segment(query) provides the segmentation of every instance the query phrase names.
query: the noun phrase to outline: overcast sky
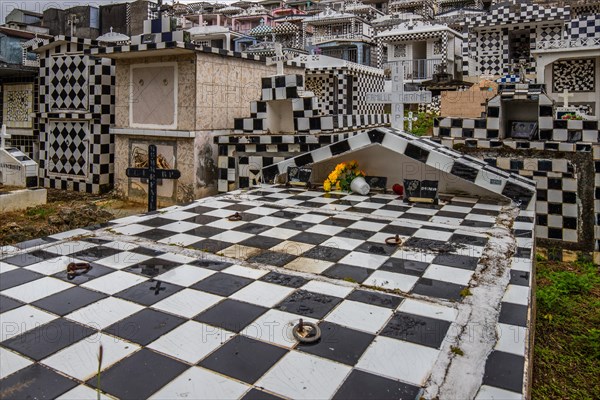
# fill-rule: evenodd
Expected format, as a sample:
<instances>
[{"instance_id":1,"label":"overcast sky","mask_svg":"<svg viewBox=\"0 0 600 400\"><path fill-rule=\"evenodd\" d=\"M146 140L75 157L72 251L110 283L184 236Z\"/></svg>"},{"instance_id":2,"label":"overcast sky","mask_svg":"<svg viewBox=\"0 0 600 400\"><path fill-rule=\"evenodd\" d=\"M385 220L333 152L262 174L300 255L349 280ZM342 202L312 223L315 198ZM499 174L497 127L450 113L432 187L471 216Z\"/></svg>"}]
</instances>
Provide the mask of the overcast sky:
<instances>
[{"instance_id":1,"label":"overcast sky","mask_svg":"<svg viewBox=\"0 0 600 400\"><path fill-rule=\"evenodd\" d=\"M15 8L26 9L31 11L40 12L40 13L49 8L69 8L74 6L87 5L97 6L107 4L114 4L127 2L131 2L134 0L52 0L48 1L38 0L0 0L0 24L4 23L6 15L11 12ZM180 0L181 3L194 3L202 0ZM217 0L221 3L230 3L236 0ZM163 0L164 3L172 3L172 0ZM209 1L216 1L214 0L206 0Z\"/></svg>"}]
</instances>

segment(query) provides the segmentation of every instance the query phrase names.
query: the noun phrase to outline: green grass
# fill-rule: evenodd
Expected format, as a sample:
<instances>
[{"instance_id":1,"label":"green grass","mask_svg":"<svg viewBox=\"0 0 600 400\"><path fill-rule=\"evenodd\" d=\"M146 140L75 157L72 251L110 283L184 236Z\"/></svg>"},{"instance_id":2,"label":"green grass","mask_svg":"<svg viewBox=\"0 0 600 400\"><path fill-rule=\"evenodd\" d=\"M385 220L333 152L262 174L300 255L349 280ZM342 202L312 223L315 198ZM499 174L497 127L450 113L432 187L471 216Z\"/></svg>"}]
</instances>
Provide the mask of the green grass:
<instances>
[{"instance_id":1,"label":"green grass","mask_svg":"<svg viewBox=\"0 0 600 400\"><path fill-rule=\"evenodd\" d=\"M433 133L433 127L434 115L427 113L414 113L418 119L413 122L413 126L412 133L417 136L430 135ZM406 116L408 116L406 112ZM408 123L406 126L408 127Z\"/></svg>"},{"instance_id":2,"label":"green grass","mask_svg":"<svg viewBox=\"0 0 600 400\"><path fill-rule=\"evenodd\" d=\"M561 263L547 261L541 257L537 257L537 308L535 346L534 352L532 399L600 399L600 386L598 382L600 371L600 277L598 267L589 262Z\"/></svg>"},{"instance_id":3,"label":"green grass","mask_svg":"<svg viewBox=\"0 0 600 400\"><path fill-rule=\"evenodd\" d=\"M41 206L37 206L26 210L25 213L27 216L34 217L45 218L55 213L56 211L54 207L46 206L48 205L45 205Z\"/></svg>"}]
</instances>

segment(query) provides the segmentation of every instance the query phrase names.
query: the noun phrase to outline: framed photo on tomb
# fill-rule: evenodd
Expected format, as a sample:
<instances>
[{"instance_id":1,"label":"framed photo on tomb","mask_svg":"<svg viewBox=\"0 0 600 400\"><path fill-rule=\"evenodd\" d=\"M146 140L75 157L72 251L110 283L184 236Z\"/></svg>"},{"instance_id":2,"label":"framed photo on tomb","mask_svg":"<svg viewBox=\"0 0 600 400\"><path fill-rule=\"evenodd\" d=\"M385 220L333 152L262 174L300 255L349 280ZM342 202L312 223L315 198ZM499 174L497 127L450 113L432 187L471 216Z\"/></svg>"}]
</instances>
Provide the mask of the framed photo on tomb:
<instances>
[{"instance_id":1,"label":"framed photo on tomb","mask_svg":"<svg viewBox=\"0 0 600 400\"><path fill-rule=\"evenodd\" d=\"M13 129L33 129L33 94L34 88L32 83L26 83L24 84L5 84L2 86L3 108L3 123L6 125L9 135Z\"/></svg>"},{"instance_id":2,"label":"framed photo on tomb","mask_svg":"<svg viewBox=\"0 0 600 400\"><path fill-rule=\"evenodd\" d=\"M177 129L178 67L176 62L166 62L164 63L132 64L130 68L130 88L129 114L130 126L134 128L167 129Z\"/></svg>"},{"instance_id":3,"label":"framed photo on tomb","mask_svg":"<svg viewBox=\"0 0 600 400\"><path fill-rule=\"evenodd\" d=\"M130 140L128 149L129 155L129 168L148 168L148 146L153 143L157 148L157 169L177 169L177 147L176 142L154 142L139 140ZM166 179L157 179L157 199L161 199L176 200L176 180ZM140 197L146 199L148 196L148 184L147 179L139 178L128 178L128 192L130 197Z\"/></svg>"}]
</instances>

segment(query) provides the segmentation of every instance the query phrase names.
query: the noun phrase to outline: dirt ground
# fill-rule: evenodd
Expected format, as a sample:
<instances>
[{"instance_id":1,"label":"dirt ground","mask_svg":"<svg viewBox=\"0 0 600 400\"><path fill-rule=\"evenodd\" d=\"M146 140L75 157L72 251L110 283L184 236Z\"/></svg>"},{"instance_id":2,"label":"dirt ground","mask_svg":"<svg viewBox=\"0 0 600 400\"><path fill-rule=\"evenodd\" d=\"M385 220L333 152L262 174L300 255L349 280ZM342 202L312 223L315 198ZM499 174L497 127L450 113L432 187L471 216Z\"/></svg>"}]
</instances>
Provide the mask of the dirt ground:
<instances>
[{"instance_id":1,"label":"dirt ground","mask_svg":"<svg viewBox=\"0 0 600 400\"><path fill-rule=\"evenodd\" d=\"M104 223L110 220L146 211L146 205L117 199L112 194L102 195L95 195L52 189L48 189L48 200L47 204L26 209L26 210L0 213L0 246L9 245L32 239L46 236L73 229L86 227ZM0 191L8 191L9 187L0 187Z\"/></svg>"}]
</instances>

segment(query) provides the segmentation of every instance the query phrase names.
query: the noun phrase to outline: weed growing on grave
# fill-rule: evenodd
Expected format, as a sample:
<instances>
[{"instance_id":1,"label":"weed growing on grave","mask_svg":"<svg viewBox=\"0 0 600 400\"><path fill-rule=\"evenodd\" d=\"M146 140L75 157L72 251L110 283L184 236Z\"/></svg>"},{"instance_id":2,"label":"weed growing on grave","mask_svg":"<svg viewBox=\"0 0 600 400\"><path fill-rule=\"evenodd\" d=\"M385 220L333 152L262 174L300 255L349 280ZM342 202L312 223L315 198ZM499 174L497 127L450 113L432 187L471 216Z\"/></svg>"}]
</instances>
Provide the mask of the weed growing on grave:
<instances>
[{"instance_id":1,"label":"weed growing on grave","mask_svg":"<svg viewBox=\"0 0 600 400\"><path fill-rule=\"evenodd\" d=\"M453 354L460 356L464 356L464 351L457 346L451 346L450 349Z\"/></svg>"},{"instance_id":2,"label":"weed growing on grave","mask_svg":"<svg viewBox=\"0 0 600 400\"><path fill-rule=\"evenodd\" d=\"M583 399L600 398L600 385L594 384L600 374L600 309L600 274L597 266L591 262L581 260L570 263L547 261L542 257L536 257L537 311L534 354L532 398L541 399Z\"/></svg>"},{"instance_id":3,"label":"weed growing on grave","mask_svg":"<svg viewBox=\"0 0 600 400\"><path fill-rule=\"evenodd\" d=\"M472 294L472 293L468 287L467 287L463 289L459 292L459 294L462 298L463 297L471 296Z\"/></svg>"},{"instance_id":4,"label":"weed growing on grave","mask_svg":"<svg viewBox=\"0 0 600 400\"><path fill-rule=\"evenodd\" d=\"M55 208L44 205L45 206L39 206L31 208L28 208L25 212L26 216L37 218L44 219L53 214L57 211L56 210Z\"/></svg>"}]
</instances>

